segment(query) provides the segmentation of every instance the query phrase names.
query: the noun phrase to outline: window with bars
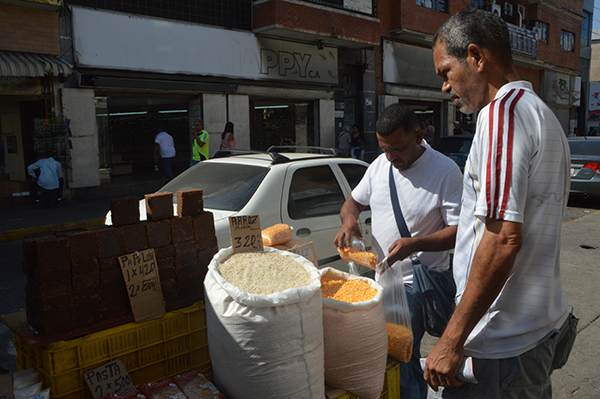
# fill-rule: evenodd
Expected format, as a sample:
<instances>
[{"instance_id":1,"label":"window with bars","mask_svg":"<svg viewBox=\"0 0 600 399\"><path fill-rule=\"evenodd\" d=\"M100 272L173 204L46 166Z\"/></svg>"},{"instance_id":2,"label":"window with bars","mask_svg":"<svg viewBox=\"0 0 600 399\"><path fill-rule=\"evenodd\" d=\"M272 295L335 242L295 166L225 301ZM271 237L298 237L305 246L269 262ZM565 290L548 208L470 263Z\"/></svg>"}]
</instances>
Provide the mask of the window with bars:
<instances>
[{"instance_id":1,"label":"window with bars","mask_svg":"<svg viewBox=\"0 0 600 399\"><path fill-rule=\"evenodd\" d=\"M575 46L575 37L574 33L562 30L561 33L561 37L560 48L565 51L574 52Z\"/></svg>"},{"instance_id":2,"label":"window with bars","mask_svg":"<svg viewBox=\"0 0 600 399\"><path fill-rule=\"evenodd\" d=\"M538 40L543 42L546 44L548 44L549 29L549 25L547 23L539 21L534 21L533 26L533 30L537 32L538 36Z\"/></svg>"},{"instance_id":3,"label":"window with bars","mask_svg":"<svg viewBox=\"0 0 600 399\"><path fill-rule=\"evenodd\" d=\"M202 1L192 0L78 0L67 0L66 3L101 9L169 19L187 22L199 23L237 29L252 30L252 0L206 0Z\"/></svg>"}]
</instances>

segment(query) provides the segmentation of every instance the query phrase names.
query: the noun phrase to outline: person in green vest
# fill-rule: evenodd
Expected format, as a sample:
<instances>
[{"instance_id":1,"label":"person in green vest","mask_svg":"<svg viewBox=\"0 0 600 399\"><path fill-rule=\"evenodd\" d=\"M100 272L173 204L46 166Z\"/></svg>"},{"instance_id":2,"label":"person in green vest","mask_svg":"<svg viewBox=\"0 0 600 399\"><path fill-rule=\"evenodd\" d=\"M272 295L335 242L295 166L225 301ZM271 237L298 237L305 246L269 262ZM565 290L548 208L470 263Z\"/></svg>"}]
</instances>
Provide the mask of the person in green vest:
<instances>
[{"instance_id":1,"label":"person in green vest","mask_svg":"<svg viewBox=\"0 0 600 399\"><path fill-rule=\"evenodd\" d=\"M192 152L192 159L190 165L190 167L200 162L209 158L209 134L204 128L202 119L198 119L194 122L194 126L192 130L193 137Z\"/></svg>"}]
</instances>

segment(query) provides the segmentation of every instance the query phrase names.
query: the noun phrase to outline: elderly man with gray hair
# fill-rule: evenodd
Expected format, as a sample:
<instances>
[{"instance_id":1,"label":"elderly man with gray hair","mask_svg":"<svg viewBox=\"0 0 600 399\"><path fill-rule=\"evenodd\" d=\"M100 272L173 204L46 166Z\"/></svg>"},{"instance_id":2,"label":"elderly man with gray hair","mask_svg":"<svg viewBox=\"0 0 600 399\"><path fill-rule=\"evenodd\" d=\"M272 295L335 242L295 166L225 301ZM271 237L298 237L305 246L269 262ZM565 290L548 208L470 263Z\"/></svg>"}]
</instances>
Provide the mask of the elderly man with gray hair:
<instances>
[{"instance_id":1,"label":"elderly man with gray hair","mask_svg":"<svg viewBox=\"0 0 600 399\"><path fill-rule=\"evenodd\" d=\"M193 138L192 151L192 159L190 165L190 167L200 162L209 158L209 134L204 128L203 119L196 119L192 131Z\"/></svg>"}]
</instances>

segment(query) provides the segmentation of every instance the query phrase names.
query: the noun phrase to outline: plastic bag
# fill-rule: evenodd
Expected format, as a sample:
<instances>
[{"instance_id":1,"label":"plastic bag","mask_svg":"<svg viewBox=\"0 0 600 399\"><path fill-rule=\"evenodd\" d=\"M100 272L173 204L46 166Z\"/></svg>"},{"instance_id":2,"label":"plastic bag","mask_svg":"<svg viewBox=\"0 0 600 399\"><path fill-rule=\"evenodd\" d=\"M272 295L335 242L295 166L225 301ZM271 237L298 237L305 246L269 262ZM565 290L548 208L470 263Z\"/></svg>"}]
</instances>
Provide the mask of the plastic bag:
<instances>
[{"instance_id":1,"label":"plastic bag","mask_svg":"<svg viewBox=\"0 0 600 399\"><path fill-rule=\"evenodd\" d=\"M351 248L357 251L364 252L364 254L358 253L358 257L367 260L362 262L357 262L358 260L353 255L355 254L349 252L346 248L342 249L338 248L338 252L340 253L340 257L344 260L348 261L348 273L355 275L360 275L359 264L369 268L374 269L377 262L376 256L371 252L367 252L365 242L362 238L353 236L352 241Z\"/></svg>"},{"instance_id":2,"label":"plastic bag","mask_svg":"<svg viewBox=\"0 0 600 399\"><path fill-rule=\"evenodd\" d=\"M377 266L377 273L384 269L378 280L379 284L384 288L383 304L387 330L388 334L388 354L400 361L406 363L410 360L412 354L413 340L412 329L410 319L410 312L406 295L401 268L387 267L387 258Z\"/></svg>"},{"instance_id":3,"label":"plastic bag","mask_svg":"<svg viewBox=\"0 0 600 399\"><path fill-rule=\"evenodd\" d=\"M263 229L261 233L264 246L271 246L279 245L283 244L289 241L293 238L293 234L292 229L289 225L285 224L276 224L264 229Z\"/></svg>"}]
</instances>

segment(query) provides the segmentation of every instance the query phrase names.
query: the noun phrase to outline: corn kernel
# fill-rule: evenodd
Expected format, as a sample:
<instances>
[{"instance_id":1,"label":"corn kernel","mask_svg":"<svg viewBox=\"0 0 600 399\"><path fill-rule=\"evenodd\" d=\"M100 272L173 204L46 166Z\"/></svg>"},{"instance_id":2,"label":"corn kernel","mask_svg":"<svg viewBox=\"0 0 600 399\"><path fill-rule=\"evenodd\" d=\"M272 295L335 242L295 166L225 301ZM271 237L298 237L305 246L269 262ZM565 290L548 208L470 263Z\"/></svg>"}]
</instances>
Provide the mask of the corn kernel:
<instances>
[{"instance_id":1,"label":"corn kernel","mask_svg":"<svg viewBox=\"0 0 600 399\"><path fill-rule=\"evenodd\" d=\"M388 336L388 354L400 361L406 363L410 360L412 354L413 342L413 333L405 326L387 322L386 324Z\"/></svg>"},{"instance_id":2,"label":"corn kernel","mask_svg":"<svg viewBox=\"0 0 600 399\"><path fill-rule=\"evenodd\" d=\"M337 248L338 251L342 259L347 261L351 261L370 268L375 270L377 264L377 260L376 256L372 253L364 251L360 251L353 248Z\"/></svg>"},{"instance_id":3,"label":"corn kernel","mask_svg":"<svg viewBox=\"0 0 600 399\"><path fill-rule=\"evenodd\" d=\"M367 301L373 299L377 293L377 290L373 288L366 282L358 279L354 280L348 280L340 278L328 276L322 276L321 283L322 296L325 298L329 298L344 302L358 302Z\"/></svg>"}]
</instances>

